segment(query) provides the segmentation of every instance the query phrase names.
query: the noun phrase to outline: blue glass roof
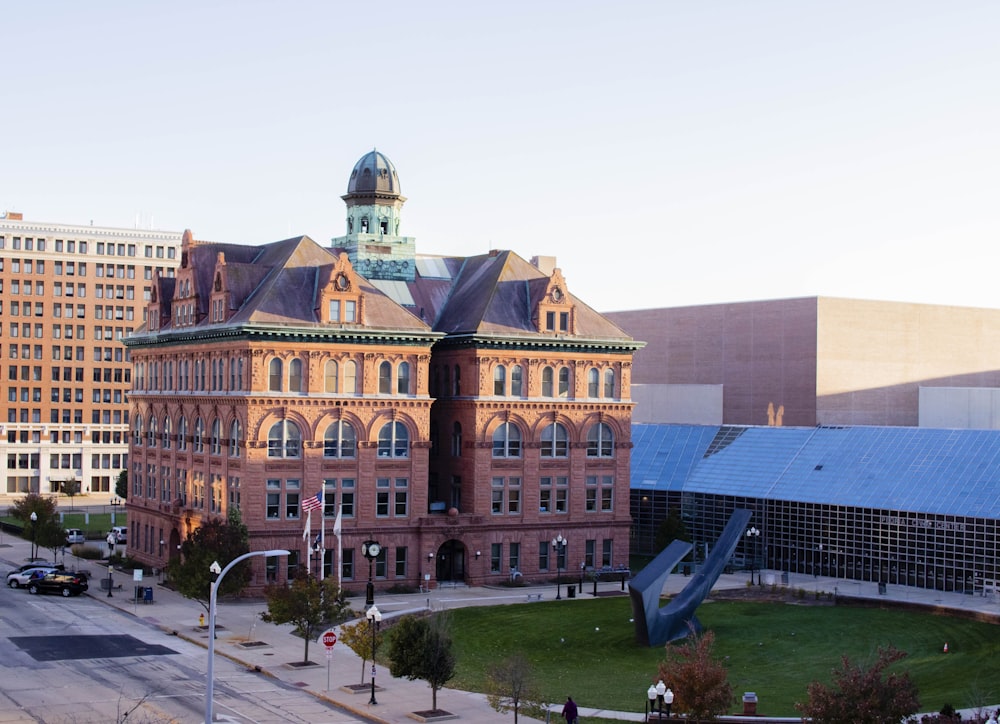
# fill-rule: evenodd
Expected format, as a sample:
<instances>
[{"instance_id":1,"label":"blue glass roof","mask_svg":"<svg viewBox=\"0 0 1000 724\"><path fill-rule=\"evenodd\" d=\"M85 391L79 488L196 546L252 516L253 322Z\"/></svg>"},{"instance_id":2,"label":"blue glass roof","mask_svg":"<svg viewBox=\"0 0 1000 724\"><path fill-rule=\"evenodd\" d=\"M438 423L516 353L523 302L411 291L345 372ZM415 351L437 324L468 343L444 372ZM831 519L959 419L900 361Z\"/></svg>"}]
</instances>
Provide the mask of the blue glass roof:
<instances>
[{"instance_id":1,"label":"blue glass roof","mask_svg":"<svg viewBox=\"0 0 1000 724\"><path fill-rule=\"evenodd\" d=\"M895 427L780 428L727 426L633 425L632 488L693 492L862 507L990 518L1000 517L1000 430L961 430Z\"/></svg>"}]
</instances>

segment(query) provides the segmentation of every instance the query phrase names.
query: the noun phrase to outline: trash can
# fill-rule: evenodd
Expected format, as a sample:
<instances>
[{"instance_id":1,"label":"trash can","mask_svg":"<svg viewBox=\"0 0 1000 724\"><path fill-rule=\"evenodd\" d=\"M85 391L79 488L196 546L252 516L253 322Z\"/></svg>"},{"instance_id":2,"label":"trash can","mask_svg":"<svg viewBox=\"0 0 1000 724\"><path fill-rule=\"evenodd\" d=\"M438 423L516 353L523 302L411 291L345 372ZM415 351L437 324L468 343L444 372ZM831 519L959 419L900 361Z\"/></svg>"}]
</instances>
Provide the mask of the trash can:
<instances>
[{"instance_id":1,"label":"trash can","mask_svg":"<svg viewBox=\"0 0 1000 724\"><path fill-rule=\"evenodd\" d=\"M140 586L136 586L134 590L134 601L138 602L142 601L144 596L144 587Z\"/></svg>"},{"instance_id":2,"label":"trash can","mask_svg":"<svg viewBox=\"0 0 1000 724\"><path fill-rule=\"evenodd\" d=\"M882 582L878 582L878 591L879 595L886 595L887 591L886 588L886 584Z\"/></svg>"},{"instance_id":3,"label":"trash can","mask_svg":"<svg viewBox=\"0 0 1000 724\"><path fill-rule=\"evenodd\" d=\"M576 598L576 585L567 585L567 598Z\"/></svg>"},{"instance_id":4,"label":"trash can","mask_svg":"<svg viewBox=\"0 0 1000 724\"><path fill-rule=\"evenodd\" d=\"M757 706L758 700L755 692L745 692L743 696L743 716L757 716Z\"/></svg>"}]
</instances>

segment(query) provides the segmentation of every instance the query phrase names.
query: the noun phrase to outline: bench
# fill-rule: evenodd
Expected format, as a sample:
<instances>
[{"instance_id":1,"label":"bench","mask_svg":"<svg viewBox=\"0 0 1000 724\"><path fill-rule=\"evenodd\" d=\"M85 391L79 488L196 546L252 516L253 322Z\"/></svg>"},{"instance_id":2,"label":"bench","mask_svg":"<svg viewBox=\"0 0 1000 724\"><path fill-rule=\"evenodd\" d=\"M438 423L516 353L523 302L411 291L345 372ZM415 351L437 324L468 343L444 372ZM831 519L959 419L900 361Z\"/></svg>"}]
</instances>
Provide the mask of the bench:
<instances>
[{"instance_id":1,"label":"bench","mask_svg":"<svg viewBox=\"0 0 1000 724\"><path fill-rule=\"evenodd\" d=\"M531 594L527 594L526 597L528 601L539 601L543 598L541 593L533 593Z\"/></svg>"}]
</instances>

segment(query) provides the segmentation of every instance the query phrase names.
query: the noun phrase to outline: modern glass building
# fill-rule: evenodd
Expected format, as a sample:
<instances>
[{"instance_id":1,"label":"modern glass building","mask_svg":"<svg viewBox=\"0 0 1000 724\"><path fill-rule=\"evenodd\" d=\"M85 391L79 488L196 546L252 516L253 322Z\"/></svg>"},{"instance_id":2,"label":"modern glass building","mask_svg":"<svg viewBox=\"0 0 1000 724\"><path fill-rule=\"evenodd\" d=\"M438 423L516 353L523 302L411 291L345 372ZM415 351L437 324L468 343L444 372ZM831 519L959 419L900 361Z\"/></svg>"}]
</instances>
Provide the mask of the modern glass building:
<instances>
[{"instance_id":1,"label":"modern glass building","mask_svg":"<svg viewBox=\"0 0 1000 724\"><path fill-rule=\"evenodd\" d=\"M1000 515L1000 430L936 429L904 427L796 427L633 425L632 490L632 551L653 553L656 529L670 511L679 511L700 558L718 536L734 508L753 510L751 524L763 532L757 539L746 538L741 555L770 570L977 593L992 593L998 585L998 519Z\"/></svg>"}]
</instances>

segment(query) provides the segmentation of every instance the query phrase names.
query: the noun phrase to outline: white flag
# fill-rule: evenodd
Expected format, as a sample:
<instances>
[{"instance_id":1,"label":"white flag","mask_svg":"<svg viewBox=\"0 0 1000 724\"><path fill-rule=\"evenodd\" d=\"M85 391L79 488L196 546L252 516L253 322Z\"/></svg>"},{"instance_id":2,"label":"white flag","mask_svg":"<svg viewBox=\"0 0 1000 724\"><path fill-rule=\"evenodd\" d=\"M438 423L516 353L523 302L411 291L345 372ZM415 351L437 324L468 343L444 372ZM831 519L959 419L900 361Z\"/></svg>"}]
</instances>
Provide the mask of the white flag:
<instances>
[{"instance_id":1,"label":"white flag","mask_svg":"<svg viewBox=\"0 0 1000 724\"><path fill-rule=\"evenodd\" d=\"M341 535L342 525L342 508L338 506L338 511L333 528L333 534L339 537Z\"/></svg>"},{"instance_id":2,"label":"white flag","mask_svg":"<svg viewBox=\"0 0 1000 724\"><path fill-rule=\"evenodd\" d=\"M308 510L303 535L303 540L308 541L310 535L311 529L311 510Z\"/></svg>"}]
</instances>

